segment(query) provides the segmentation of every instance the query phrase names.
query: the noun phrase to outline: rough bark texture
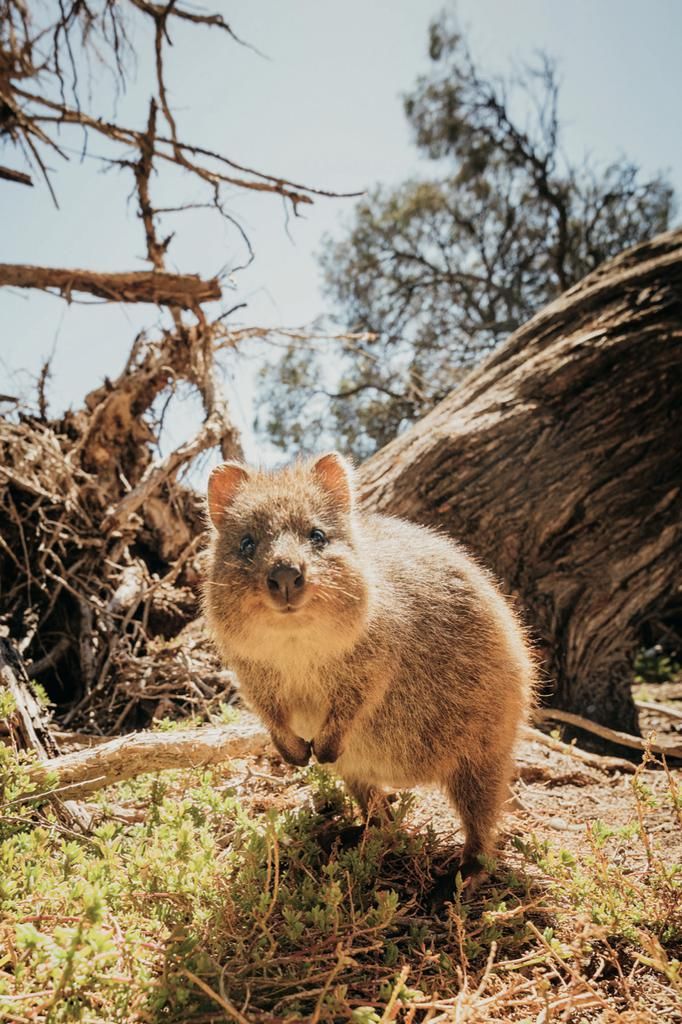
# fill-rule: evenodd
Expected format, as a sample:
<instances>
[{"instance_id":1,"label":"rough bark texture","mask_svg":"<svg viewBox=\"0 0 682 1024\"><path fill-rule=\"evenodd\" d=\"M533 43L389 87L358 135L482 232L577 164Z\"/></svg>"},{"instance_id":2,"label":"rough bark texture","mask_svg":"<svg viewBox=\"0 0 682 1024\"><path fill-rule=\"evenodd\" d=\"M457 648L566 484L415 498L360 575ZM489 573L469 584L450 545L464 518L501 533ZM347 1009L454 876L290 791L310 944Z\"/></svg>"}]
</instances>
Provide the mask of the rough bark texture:
<instances>
[{"instance_id":1,"label":"rough bark texture","mask_svg":"<svg viewBox=\"0 0 682 1024\"><path fill-rule=\"evenodd\" d=\"M359 472L364 507L443 527L463 542L502 578L510 592L515 594L544 656L544 700L630 732L637 731L637 714L628 689L639 631L648 618L672 599L679 585L682 551L682 230L675 230L628 251L596 271L538 314L424 419L366 462Z\"/></svg>"},{"instance_id":2,"label":"rough bark texture","mask_svg":"<svg viewBox=\"0 0 682 1024\"><path fill-rule=\"evenodd\" d=\"M119 273L104 273L81 269L67 269L14 264L0 264L0 285L43 290L54 289L69 299L74 292L84 292L109 301L132 303L142 302L171 306L182 309L194 310L203 302L220 299L222 295L220 284L216 277L207 281L194 274L180 275L158 270L150 271L134 271Z\"/></svg>"}]
</instances>

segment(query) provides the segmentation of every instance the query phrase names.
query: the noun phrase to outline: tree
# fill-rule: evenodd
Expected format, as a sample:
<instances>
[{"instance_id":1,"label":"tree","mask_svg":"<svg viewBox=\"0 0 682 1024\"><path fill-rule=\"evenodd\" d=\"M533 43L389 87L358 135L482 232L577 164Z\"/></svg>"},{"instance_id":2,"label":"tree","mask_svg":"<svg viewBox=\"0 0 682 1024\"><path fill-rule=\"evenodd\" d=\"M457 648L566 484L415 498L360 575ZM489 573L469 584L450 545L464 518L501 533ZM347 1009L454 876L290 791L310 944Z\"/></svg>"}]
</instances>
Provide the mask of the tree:
<instances>
[{"instance_id":1,"label":"tree","mask_svg":"<svg viewBox=\"0 0 682 1024\"><path fill-rule=\"evenodd\" d=\"M673 199L671 186L661 177L645 181L635 165L624 159L604 168L571 162L562 153L556 68L549 59L504 80L485 75L475 64L460 33L443 17L430 27L431 69L405 100L405 110L420 151L435 161L439 175L430 180L412 180L395 189L379 188L357 204L351 229L339 240L327 239L321 260L328 292L344 324L370 332L365 341L350 340L334 346L326 342L316 356L291 344L280 362L264 371L270 407L266 427L279 444L305 447L305 441L325 428L360 459L380 447L446 396L465 376L467 371L543 306L610 257L668 227Z\"/></svg>"},{"instance_id":2,"label":"tree","mask_svg":"<svg viewBox=\"0 0 682 1024\"><path fill-rule=\"evenodd\" d=\"M642 628L678 596L682 564L682 324L682 229L635 247L595 271L531 319L420 422L365 462L359 473L364 507L443 527L468 546L501 577L526 616L542 657L542 699L632 733L638 727L631 694L632 662Z\"/></svg>"},{"instance_id":3,"label":"tree","mask_svg":"<svg viewBox=\"0 0 682 1024\"><path fill-rule=\"evenodd\" d=\"M215 355L240 337L228 327L229 307L210 315L204 304L223 299L222 278L169 272L166 261L174 237L166 217L205 205L227 221L242 239L246 263L252 255L247 235L223 206L224 189L245 189L285 201L294 212L323 192L248 167L184 135L172 104L164 58L177 30L220 32L233 43L240 42L222 15L170 0L65 0L56 5L0 0L0 182L5 190L44 184L57 202L54 162L67 157L67 147L85 151L96 137L103 162L131 176L149 269L104 273L89 269L0 264L0 285L50 290L68 300L78 292L117 302L155 303L163 313L160 328L136 336L122 372L85 396L83 407L54 420L47 417L43 372L36 409L21 408L0 419L0 628L17 642L32 671L70 718L90 723L93 710L104 707L98 727L116 729L146 720L161 700L180 694L191 707L191 674L162 643L197 615L198 551L204 526L200 498L179 482L179 475L198 456L216 446L226 458L240 456L239 436L220 391ZM132 57L149 63L155 83L134 124L120 123L92 105L88 62L109 67L118 88L125 89ZM205 417L197 434L162 458L155 454L167 403L181 386L197 391ZM154 190L168 171L178 201L157 209ZM133 50L131 39L149 41L147 51ZM188 202L182 185L189 181L193 202Z\"/></svg>"}]
</instances>

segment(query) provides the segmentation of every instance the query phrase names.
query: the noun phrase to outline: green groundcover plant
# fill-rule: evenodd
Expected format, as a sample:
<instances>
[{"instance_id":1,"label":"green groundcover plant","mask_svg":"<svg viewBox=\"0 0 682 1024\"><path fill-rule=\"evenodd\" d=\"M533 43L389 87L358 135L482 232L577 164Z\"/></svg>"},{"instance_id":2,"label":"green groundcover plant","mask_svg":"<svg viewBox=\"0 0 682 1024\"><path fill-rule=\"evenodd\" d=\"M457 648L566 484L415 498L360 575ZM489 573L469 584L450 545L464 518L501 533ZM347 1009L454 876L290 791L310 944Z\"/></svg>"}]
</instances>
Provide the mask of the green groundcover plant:
<instances>
[{"instance_id":1,"label":"green groundcover plant","mask_svg":"<svg viewBox=\"0 0 682 1024\"><path fill-rule=\"evenodd\" d=\"M0 745L0 1019L12 1021L389 1021L520 1021L579 1020L648 1020L648 1010L674 1008L682 995L679 953L682 942L682 869L659 851L647 817L663 800L677 830L682 830L680 796L672 773L664 796L654 797L638 772L632 788L633 823L617 831L598 821L587 828L587 853L579 856L530 834L509 843L489 882L467 903L457 886L451 903L433 913L428 900L433 878L453 860L458 844L410 822L412 798L404 795L396 806L394 821L362 830L349 803L330 775L315 766L299 773L305 803L293 810L256 813L230 786L227 770L170 772L111 787L99 794L96 810L101 819L86 836L66 830L43 795L29 792L28 758ZM631 870L637 855L644 868Z\"/></svg>"}]
</instances>

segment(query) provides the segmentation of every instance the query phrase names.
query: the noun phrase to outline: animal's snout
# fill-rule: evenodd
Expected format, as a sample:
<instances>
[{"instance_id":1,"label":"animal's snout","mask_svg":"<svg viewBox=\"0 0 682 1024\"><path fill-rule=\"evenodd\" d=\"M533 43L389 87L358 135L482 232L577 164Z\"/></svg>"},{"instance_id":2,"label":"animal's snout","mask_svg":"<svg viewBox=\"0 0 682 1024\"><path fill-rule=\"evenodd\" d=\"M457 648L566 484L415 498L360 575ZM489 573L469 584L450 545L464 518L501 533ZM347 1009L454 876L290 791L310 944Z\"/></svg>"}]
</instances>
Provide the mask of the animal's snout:
<instances>
[{"instance_id":1,"label":"animal's snout","mask_svg":"<svg viewBox=\"0 0 682 1024\"><path fill-rule=\"evenodd\" d=\"M305 587L305 575L302 567L298 565L280 563L274 566L270 571L267 577L267 587L272 598L279 604L292 606L297 604L300 600Z\"/></svg>"}]
</instances>

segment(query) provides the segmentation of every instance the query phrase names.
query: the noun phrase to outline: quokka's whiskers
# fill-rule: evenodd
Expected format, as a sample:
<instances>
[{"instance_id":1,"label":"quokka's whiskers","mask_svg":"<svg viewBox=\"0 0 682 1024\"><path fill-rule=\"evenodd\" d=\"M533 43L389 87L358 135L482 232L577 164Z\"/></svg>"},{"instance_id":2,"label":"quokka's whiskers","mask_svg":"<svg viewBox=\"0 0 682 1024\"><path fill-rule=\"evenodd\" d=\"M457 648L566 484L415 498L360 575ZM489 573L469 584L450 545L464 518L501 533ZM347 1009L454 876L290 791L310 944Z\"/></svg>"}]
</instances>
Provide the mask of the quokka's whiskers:
<instances>
[{"instance_id":1,"label":"quokka's whiskers","mask_svg":"<svg viewBox=\"0 0 682 1024\"><path fill-rule=\"evenodd\" d=\"M348 598L354 601L360 601L360 596L356 594L353 594L345 590L336 584L326 581L322 585L321 583L319 593L323 591L327 592L330 600L331 600L332 596L329 592L333 591L335 594L339 594Z\"/></svg>"},{"instance_id":2,"label":"quokka's whiskers","mask_svg":"<svg viewBox=\"0 0 682 1024\"><path fill-rule=\"evenodd\" d=\"M334 605L334 599L336 595L332 594L319 590L316 594L316 599L323 603L330 604Z\"/></svg>"},{"instance_id":3,"label":"quokka's whiskers","mask_svg":"<svg viewBox=\"0 0 682 1024\"><path fill-rule=\"evenodd\" d=\"M346 579L346 575L342 572L338 571L333 568L327 568L320 578L326 584L333 585L337 585L337 579L342 580Z\"/></svg>"}]
</instances>

